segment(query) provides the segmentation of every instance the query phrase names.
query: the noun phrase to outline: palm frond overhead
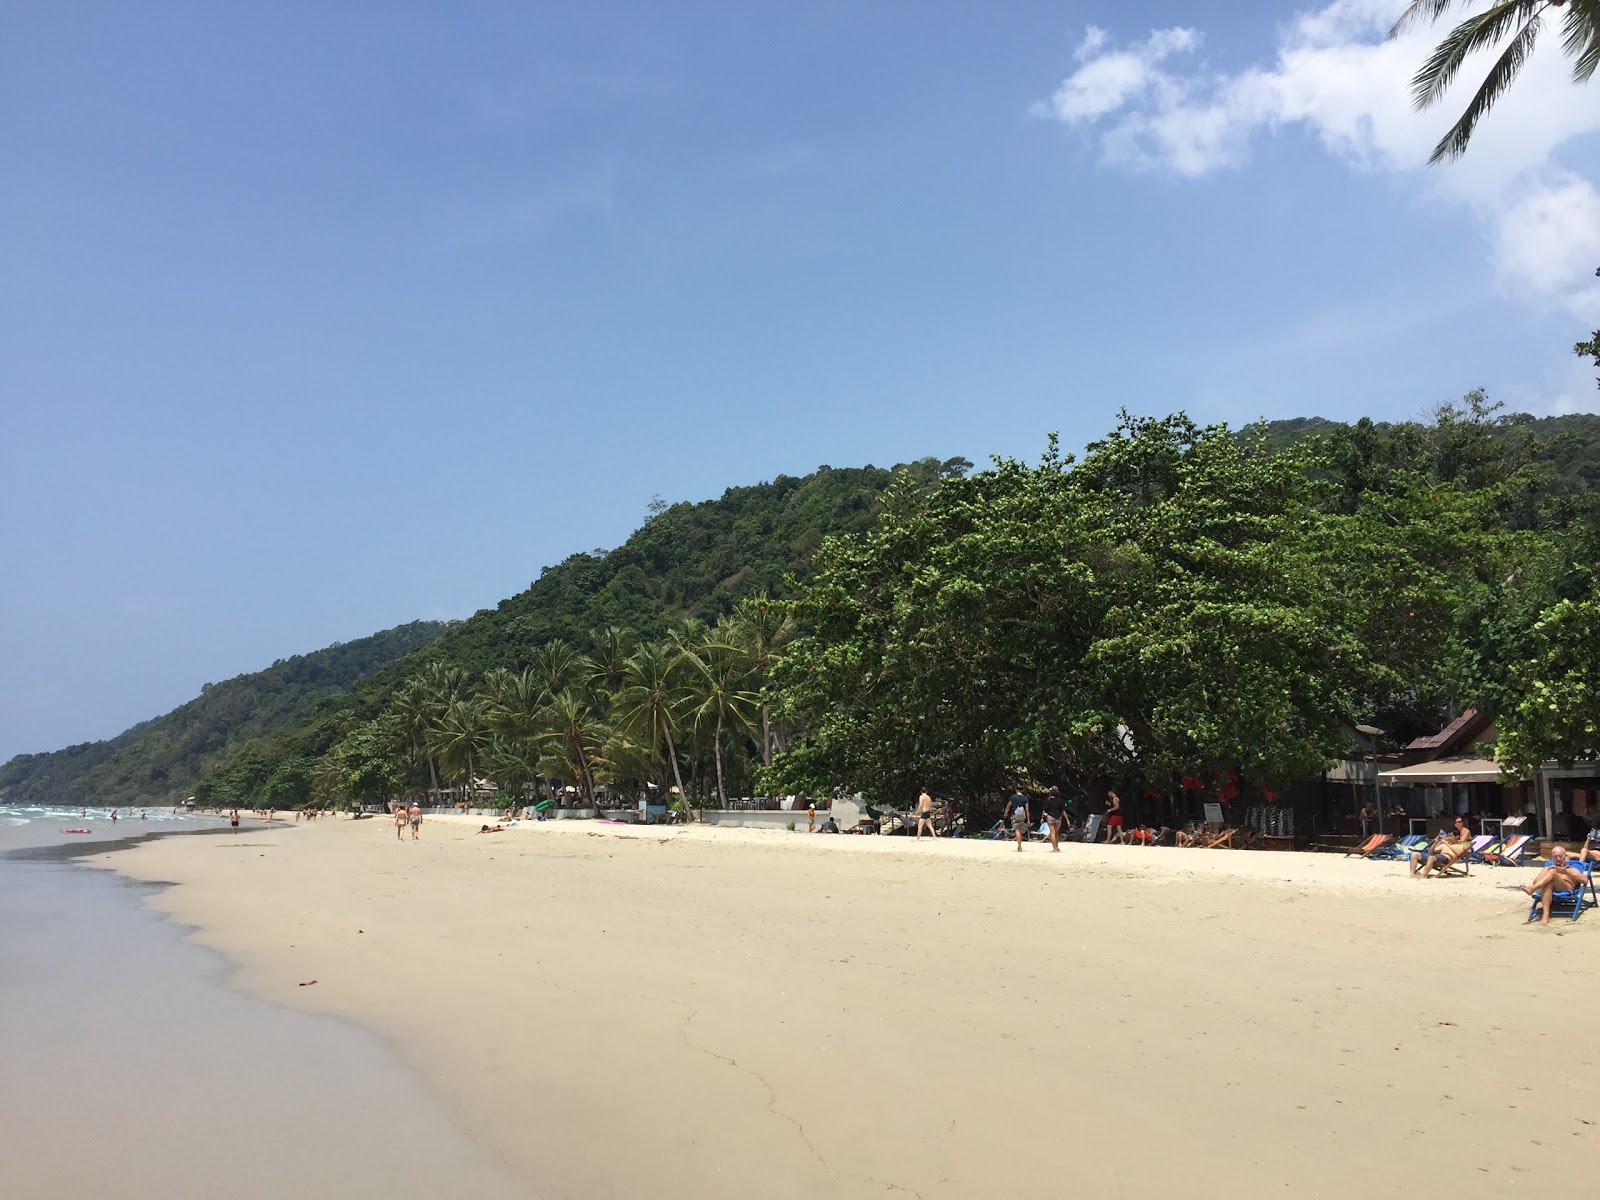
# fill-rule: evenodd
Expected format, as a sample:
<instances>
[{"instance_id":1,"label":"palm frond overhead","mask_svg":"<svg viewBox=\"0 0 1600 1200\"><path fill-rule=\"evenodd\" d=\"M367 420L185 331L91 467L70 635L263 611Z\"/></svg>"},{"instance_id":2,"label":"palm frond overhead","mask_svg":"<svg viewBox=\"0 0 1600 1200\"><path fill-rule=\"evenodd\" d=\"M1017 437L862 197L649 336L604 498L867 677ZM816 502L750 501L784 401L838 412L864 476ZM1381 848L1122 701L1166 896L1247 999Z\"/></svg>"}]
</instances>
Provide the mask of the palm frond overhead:
<instances>
[{"instance_id":1,"label":"palm frond overhead","mask_svg":"<svg viewBox=\"0 0 1600 1200\"><path fill-rule=\"evenodd\" d=\"M1587 83L1600 63L1600 0L1569 0L1564 21L1563 47L1565 52L1575 60L1573 74L1574 82Z\"/></svg>"},{"instance_id":2,"label":"palm frond overhead","mask_svg":"<svg viewBox=\"0 0 1600 1200\"><path fill-rule=\"evenodd\" d=\"M1538 9L1543 7L1543 0L1504 0L1484 12L1461 22L1438 44L1411 81L1414 106L1420 110L1437 102L1449 88L1466 59L1476 52L1498 44L1514 26L1522 24L1517 39L1529 36L1529 29L1536 37L1540 22ZM1496 64L1495 72L1501 70L1501 64Z\"/></svg>"},{"instance_id":3,"label":"palm frond overhead","mask_svg":"<svg viewBox=\"0 0 1600 1200\"><path fill-rule=\"evenodd\" d=\"M1468 104L1462 115L1435 147L1429 159L1430 163L1457 159L1464 153L1477 124L1514 80L1525 64L1539 33L1541 23L1537 17L1528 22L1506 47Z\"/></svg>"}]
</instances>

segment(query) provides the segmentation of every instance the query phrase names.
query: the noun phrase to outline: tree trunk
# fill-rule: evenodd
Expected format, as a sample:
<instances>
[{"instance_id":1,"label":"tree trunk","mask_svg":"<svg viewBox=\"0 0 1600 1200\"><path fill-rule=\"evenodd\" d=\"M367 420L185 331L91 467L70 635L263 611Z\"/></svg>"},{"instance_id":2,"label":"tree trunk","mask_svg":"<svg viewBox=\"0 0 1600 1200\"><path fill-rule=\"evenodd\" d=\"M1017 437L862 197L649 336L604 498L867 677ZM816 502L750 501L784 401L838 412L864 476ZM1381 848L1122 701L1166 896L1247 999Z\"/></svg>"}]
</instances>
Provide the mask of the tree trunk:
<instances>
[{"instance_id":1,"label":"tree trunk","mask_svg":"<svg viewBox=\"0 0 1600 1200\"><path fill-rule=\"evenodd\" d=\"M761 707L762 739L762 757L764 767L770 767L772 758L772 741L769 722L769 710L767 702L763 700Z\"/></svg>"},{"instance_id":2,"label":"tree trunk","mask_svg":"<svg viewBox=\"0 0 1600 1200\"><path fill-rule=\"evenodd\" d=\"M685 813L690 805L688 795L684 788L678 760L670 729L663 726L669 752L669 757L675 782L680 800L684 806Z\"/></svg>"},{"instance_id":3,"label":"tree trunk","mask_svg":"<svg viewBox=\"0 0 1600 1200\"><path fill-rule=\"evenodd\" d=\"M721 750L721 735L723 724L723 715L719 711L716 727L714 741L714 753L716 772L719 807L724 810L728 807L724 781L723 764Z\"/></svg>"}]
</instances>

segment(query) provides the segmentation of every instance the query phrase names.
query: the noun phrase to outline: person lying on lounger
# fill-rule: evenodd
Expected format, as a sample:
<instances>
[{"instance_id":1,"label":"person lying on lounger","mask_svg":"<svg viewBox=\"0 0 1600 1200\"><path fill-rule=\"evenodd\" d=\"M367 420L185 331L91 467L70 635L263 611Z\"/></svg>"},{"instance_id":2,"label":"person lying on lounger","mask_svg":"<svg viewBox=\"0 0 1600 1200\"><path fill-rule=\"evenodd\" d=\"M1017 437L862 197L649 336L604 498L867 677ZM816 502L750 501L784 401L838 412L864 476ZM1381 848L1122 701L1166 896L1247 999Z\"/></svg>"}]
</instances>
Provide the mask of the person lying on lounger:
<instances>
[{"instance_id":1,"label":"person lying on lounger","mask_svg":"<svg viewBox=\"0 0 1600 1200\"><path fill-rule=\"evenodd\" d=\"M1457 816L1454 822L1455 830L1440 835L1426 852L1415 852L1411 854L1409 868L1412 877L1423 878L1436 871L1441 874L1465 855L1472 846L1472 833L1464 818Z\"/></svg>"},{"instance_id":2,"label":"person lying on lounger","mask_svg":"<svg viewBox=\"0 0 1600 1200\"><path fill-rule=\"evenodd\" d=\"M1600 862L1600 826L1589 830L1583 847L1578 858L1578 862Z\"/></svg>"},{"instance_id":3,"label":"person lying on lounger","mask_svg":"<svg viewBox=\"0 0 1600 1200\"><path fill-rule=\"evenodd\" d=\"M1520 889L1532 897L1542 897L1541 925L1547 925L1550 919L1553 896L1556 892L1573 891L1583 886L1586 874L1569 860L1565 847L1558 845L1552 849L1548 866L1538 874L1532 883Z\"/></svg>"}]
</instances>

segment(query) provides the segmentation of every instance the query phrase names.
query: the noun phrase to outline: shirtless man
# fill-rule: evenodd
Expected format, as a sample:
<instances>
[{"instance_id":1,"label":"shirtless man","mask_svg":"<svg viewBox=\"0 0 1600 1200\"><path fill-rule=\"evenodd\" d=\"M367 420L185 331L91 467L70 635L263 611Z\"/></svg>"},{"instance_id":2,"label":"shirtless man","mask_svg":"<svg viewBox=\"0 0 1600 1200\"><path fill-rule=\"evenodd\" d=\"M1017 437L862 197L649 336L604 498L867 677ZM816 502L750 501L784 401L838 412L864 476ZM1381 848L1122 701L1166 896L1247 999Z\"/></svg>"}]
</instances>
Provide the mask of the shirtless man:
<instances>
[{"instance_id":1,"label":"shirtless man","mask_svg":"<svg viewBox=\"0 0 1600 1200\"><path fill-rule=\"evenodd\" d=\"M1114 789L1107 792L1108 800L1104 823L1107 830L1106 844L1113 842L1126 843L1127 839L1123 826L1122 801Z\"/></svg>"},{"instance_id":2,"label":"shirtless man","mask_svg":"<svg viewBox=\"0 0 1600 1200\"><path fill-rule=\"evenodd\" d=\"M1550 918L1554 892L1574 890L1584 885L1586 875L1570 862L1565 847L1558 845L1552 849L1548 867L1541 871L1531 884L1523 886L1522 890L1531 896L1542 896L1542 911L1540 925L1548 925Z\"/></svg>"},{"instance_id":3,"label":"shirtless man","mask_svg":"<svg viewBox=\"0 0 1600 1200\"><path fill-rule=\"evenodd\" d=\"M233 809L231 813L230 822L232 832L236 834L238 831L240 823L240 815L238 809Z\"/></svg>"},{"instance_id":4,"label":"shirtless man","mask_svg":"<svg viewBox=\"0 0 1600 1200\"><path fill-rule=\"evenodd\" d=\"M1440 875L1469 851L1472 843L1472 833L1464 818L1457 816L1454 821L1455 827L1453 832L1441 835L1426 852L1414 852L1410 859L1410 872L1413 877L1426 878L1430 872L1437 871Z\"/></svg>"},{"instance_id":5,"label":"shirtless man","mask_svg":"<svg viewBox=\"0 0 1600 1200\"><path fill-rule=\"evenodd\" d=\"M420 826L422 818L422 812L419 804L414 801L408 810L408 814L412 840L418 840Z\"/></svg>"},{"instance_id":6,"label":"shirtless man","mask_svg":"<svg viewBox=\"0 0 1600 1200\"><path fill-rule=\"evenodd\" d=\"M1590 829L1587 835L1584 846L1578 857L1580 863L1593 861L1600 862L1600 827Z\"/></svg>"},{"instance_id":7,"label":"shirtless man","mask_svg":"<svg viewBox=\"0 0 1600 1200\"><path fill-rule=\"evenodd\" d=\"M930 837L937 839L937 834L933 825L934 807L933 799L925 787L919 794L916 810L916 839L920 841L925 826Z\"/></svg>"}]
</instances>

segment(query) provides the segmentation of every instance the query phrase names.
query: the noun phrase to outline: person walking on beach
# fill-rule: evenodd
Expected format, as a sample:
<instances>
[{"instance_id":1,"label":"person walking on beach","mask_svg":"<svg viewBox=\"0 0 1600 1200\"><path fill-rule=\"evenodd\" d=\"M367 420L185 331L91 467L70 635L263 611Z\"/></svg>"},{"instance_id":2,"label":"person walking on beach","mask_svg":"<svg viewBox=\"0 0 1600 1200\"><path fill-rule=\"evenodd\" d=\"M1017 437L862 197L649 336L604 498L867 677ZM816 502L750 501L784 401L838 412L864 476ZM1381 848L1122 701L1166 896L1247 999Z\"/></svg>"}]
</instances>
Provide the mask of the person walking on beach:
<instances>
[{"instance_id":1,"label":"person walking on beach","mask_svg":"<svg viewBox=\"0 0 1600 1200\"><path fill-rule=\"evenodd\" d=\"M1029 827L1028 797L1019 789L1008 798L1007 807L1012 828L1015 835L1017 852L1021 853L1025 834Z\"/></svg>"},{"instance_id":2,"label":"person walking on beach","mask_svg":"<svg viewBox=\"0 0 1600 1200\"><path fill-rule=\"evenodd\" d=\"M394 802L394 815L397 840L402 840L403 831L407 823L408 816L406 807L403 802Z\"/></svg>"},{"instance_id":3,"label":"person walking on beach","mask_svg":"<svg viewBox=\"0 0 1600 1200\"><path fill-rule=\"evenodd\" d=\"M1105 821L1107 832L1107 843L1114 841L1125 844L1126 838L1123 829L1123 822L1122 803L1119 796L1113 789L1107 792L1108 800Z\"/></svg>"},{"instance_id":4,"label":"person walking on beach","mask_svg":"<svg viewBox=\"0 0 1600 1200\"><path fill-rule=\"evenodd\" d=\"M930 837L936 839L938 835L933 825L934 807L932 797L924 787L918 798L916 814L916 839L920 841L925 826Z\"/></svg>"},{"instance_id":5,"label":"person walking on beach","mask_svg":"<svg viewBox=\"0 0 1600 1200\"><path fill-rule=\"evenodd\" d=\"M814 802L807 801L808 827L808 832L814 833L816 829L815 814L815 807Z\"/></svg>"},{"instance_id":6,"label":"person walking on beach","mask_svg":"<svg viewBox=\"0 0 1600 1200\"><path fill-rule=\"evenodd\" d=\"M240 824L240 815L239 810L235 808L231 813L230 822L232 832L236 834Z\"/></svg>"},{"instance_id":7,"label":"person walking on beach","mask_svg":"<svg viewBox=\"0 0 1600 1200\"><path fill-rule=\"evenodd\" d=\"M1048 828L1051 852L1059 852L1059 838L1064 816L1064 806L1058 787L1053 786L1048 789L1043 800L1044 818Z\"/></svg>"},{"instance_id":8,"label":"person walking on beach","mask_svg":"<svg viewBox=\"0 0 1600 1200\"><path fill-rule=\"evenodd\" d=\"M419 840L419 831L422 818L422 811L419 804L414 801L408 810L408 814L412 840Z\"/></svg>"}]
</instances>

